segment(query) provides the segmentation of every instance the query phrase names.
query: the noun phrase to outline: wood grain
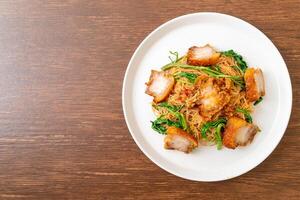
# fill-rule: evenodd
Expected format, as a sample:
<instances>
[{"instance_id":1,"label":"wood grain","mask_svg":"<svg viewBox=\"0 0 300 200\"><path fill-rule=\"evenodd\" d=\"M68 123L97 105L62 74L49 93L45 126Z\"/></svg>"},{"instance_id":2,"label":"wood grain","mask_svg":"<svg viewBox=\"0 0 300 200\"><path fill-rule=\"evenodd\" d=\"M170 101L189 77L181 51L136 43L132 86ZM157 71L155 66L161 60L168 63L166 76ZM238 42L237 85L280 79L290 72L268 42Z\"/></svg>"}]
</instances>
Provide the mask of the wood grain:
<instances>
[{"instance_id":1,"label":"wood grain","mask_svg":"<svg viewBox=\"0 0 300 200\"><path fill-rule=\"evenodd\" d=\"M4 0L0 2L0 163L0 199L207 199L300 199L300 34L300 0L272 1L219 1L215 0L173 1L137 1L132 0L120 1L93 0L88 1L72 0L18 0L14 1ZM121 104L121 87L127 64L134 50L146 35L160 24L179 15L203 11L212 11L226 13L245 19L265 32L280 50L287 64L292 79L294 100L292 116L286 133L279 145L269 158L255 169L240 177L226 181L214 183L199 183L178 178L162 170L145 157L135 144L128 131L123 116Z\"/></svg>"}]
</instances>

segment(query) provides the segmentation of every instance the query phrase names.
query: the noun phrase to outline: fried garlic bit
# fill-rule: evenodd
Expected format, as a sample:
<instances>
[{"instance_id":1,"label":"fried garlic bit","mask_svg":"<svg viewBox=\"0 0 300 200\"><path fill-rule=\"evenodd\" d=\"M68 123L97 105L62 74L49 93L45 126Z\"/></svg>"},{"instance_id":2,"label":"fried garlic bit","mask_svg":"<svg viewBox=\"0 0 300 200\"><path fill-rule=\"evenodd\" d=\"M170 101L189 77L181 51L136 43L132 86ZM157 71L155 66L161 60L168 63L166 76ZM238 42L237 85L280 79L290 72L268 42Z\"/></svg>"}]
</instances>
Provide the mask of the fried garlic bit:
<instances>
[{"instance_id":1,"label":"fried garlic bit","mask_svg":"<svg viewBox=\"0 0 300 200\"><path fill-rule=\"evenodd\" d=\"M200 65L204 66L216 64L220 55L220 53L216 52L216 50L208 44L202 47L198 47L194 46L190 48L187 54L187 63L190 65Z\"/></svg>"},{"instance_id":2,"label":"fried garlic bit","mask_svg":"<svg viewBox=\"0 0 300 200\"><path fill-rule=\"evenodd\" d=\"M248 68L245 73L244 77L246 86L246 96L249 101L254 102L252 101L257 101L260 97L265 95L265 87L263 74L261 70L262 69L257 68L257 69L252 68Z\"/></svg>"},{"instance_id":3,"label":"fried garlic bit","mask_svg":"<svg viewBox=\"0 0 300 200\"><path fill-rule=\"evenodd\" d=\"M172 126L167 128L167 135L164 140L164 148L167 149L172 149L180 151L187 153L191 152L192 150L198 146L198 142L193 136L181 129L176 127L172 127Z\"/></svg>"},{"instance_id":4,"label":"fried garlic bit","mask_svg":"<svg viewBox=\"0 0 300 200\"><path fill-rule=\"evenodd\" d=\"M232 117L228 119L225 129L223 137L223 144L228 148L234 149L238 146L245 146L250 143L251 143L254 137L258 131L257 127L252 124L251 124L240 118L236 117Z\"/></svg>"},{"instance_id":5,"label":"fried garlic bit","mask_svg":"<svg viewBox=\"0 0 300 200\"><path fill-rule=\"evenodd\" d=\"M154 97L154 102L158 103L159 102L163 101L169 94L171 91L173 87L175 82L174 77L166 72L162 71L161 72L153 70L152 69L149 81L145 84L148 86L146 90L146 94L147 94Z\"/></svg>"}]
</instances>

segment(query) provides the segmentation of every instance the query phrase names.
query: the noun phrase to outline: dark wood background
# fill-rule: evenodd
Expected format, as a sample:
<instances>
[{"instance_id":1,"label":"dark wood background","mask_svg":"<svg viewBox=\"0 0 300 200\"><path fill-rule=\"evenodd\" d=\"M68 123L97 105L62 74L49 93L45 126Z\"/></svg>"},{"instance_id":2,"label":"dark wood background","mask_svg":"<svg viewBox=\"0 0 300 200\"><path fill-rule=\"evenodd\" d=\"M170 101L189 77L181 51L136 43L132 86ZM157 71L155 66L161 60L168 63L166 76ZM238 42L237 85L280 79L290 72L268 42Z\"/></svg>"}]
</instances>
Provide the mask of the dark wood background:
<instances>
[{"instance_id":1,"label":"dark wood background","mask_svg":"<svg viewBox=\"0 0 300 200\"><path fill-rule=\"evenodd\" d=\"M173 1L96 0L92 1L76 0L15 0L1 0L0 5L0 199L208 199L300 199L300 45L300 0L274 1L219 1L215 0ZM212 11L226 13L239 17L253 24L266 33L280 50L288 66L292 79L294 100L292 116L286 133L276 150L260 165L248 173L234 179L215 183L204 183L185 180L165 172L150 161L138 148L131 137L124 120L121 103L121 92L123 77L129 60L135 49L147 34L161 24L179 15L202 11Z\"/></svg>"}]
</instances>

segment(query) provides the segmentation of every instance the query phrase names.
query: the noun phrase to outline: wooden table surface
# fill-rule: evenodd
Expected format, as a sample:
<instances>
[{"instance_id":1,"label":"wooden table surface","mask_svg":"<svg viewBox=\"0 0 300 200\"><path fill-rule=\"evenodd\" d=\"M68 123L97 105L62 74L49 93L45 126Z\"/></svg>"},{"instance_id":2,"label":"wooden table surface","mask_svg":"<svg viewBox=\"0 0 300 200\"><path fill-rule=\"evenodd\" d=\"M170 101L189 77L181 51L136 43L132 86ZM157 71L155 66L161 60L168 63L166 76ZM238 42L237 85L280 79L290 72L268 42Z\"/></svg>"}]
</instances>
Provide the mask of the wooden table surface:
<instances>
[{"instance_id":1,"label":"wooden table surface","mask_svg":"<svg viewBox=\"0 0 300 200\"><path fill-rule=\"evenodd\" d=\"M215 0L173 1L101 0L87 1L81 0L2 0L0 4L0 162L0 199L207 199L300 199L300 47L300 0L274 1L219 1ZM293 111L287 131L276 150L261 164L251 171L239 177L225 181L213 183L194 182L179 178L164 171L150 161L139 149L131 137L124 120L121 103L121 92L123 77L129 60L135 49L147 34L161 24L173 18L184 14L203 11L212 11L230 14L241 18L255 25L271 38L284 57L291 75L293 87Z\"/></svg>"}]
</instances>

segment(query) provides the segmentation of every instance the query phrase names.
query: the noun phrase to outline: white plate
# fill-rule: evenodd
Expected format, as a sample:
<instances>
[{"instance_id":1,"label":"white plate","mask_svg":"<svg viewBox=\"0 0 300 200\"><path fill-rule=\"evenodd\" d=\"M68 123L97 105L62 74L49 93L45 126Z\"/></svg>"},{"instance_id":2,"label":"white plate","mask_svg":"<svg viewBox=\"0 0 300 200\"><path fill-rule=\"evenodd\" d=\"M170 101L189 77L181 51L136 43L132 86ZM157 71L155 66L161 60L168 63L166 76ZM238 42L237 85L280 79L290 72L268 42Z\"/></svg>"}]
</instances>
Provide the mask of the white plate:
<instances>
[{"instance_id":1,"label":"white plate","mask_svg":"<svg viewBox=\"0 0 300 200\"><path fill-rule=\"evenodd\" d=\"M228 15L216 13L196 13L179 17L169 21L159 27L146 37L136 50L130 61L124 78L122 100L124 113L127 124L132 136L139 147L152 161L162 168L171 173L186 179L201 181L218 181L232 178L247 172L255 167L268 157L278 144L284 133L290 117L292 102L292 92L290 79L285 62L274 44L259 30L250 24L242 20ZM200 147L189 154L168 150L163 149L163 136L158 134L151 129L150 121L155 119L150 106L152 98L145 94L145 83L149 77L151 69L158 69L168 62L168 50L178 51L180 55L185 54L188 48L195 45L200 46L208 43L220 50L234 49L244 57L249 66L258 66L263 70L266 84L266 95L262 103L255 107L253 117L254 121L262 130L255 138L251 145L233 150L225 148L219 151L214 147Z\"/></svg>"}]
</instances>

